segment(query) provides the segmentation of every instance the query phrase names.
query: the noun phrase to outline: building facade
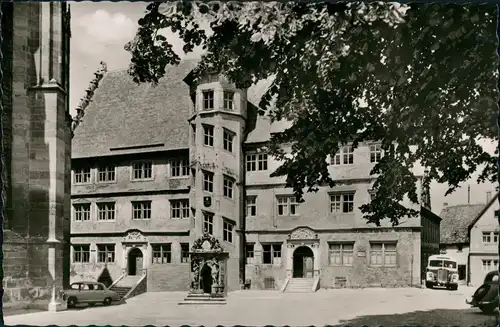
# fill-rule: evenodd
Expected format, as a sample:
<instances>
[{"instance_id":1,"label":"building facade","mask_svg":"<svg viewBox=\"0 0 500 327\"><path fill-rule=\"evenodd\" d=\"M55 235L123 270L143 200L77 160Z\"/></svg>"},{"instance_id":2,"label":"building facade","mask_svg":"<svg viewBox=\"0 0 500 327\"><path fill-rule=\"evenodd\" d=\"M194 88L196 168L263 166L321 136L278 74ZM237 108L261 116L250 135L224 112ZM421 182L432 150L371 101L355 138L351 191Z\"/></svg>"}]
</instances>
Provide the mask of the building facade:
<instances>
[{"instance_id":1,"label":"building facade","mask_svg":"<svg viewBox=\"0 0 500 327\"><path fill-rule=\"evenodd\" d=\"M486 204L471 223L468 230L470 241L469 259L470 267L470 281L472 285L478 286L482 284L485 276L489 271L498 270L498 254L499 232L498 214L499 206L497 194Z\"/></svg>"},{"instance_id":2,"label":"building facade","mask_svg":"<svg viewBox=\"0 0 500 327\"><path fill-rule=\"evenodd\" d=\"M47 2L43 3L17 3L1 2L2 62L2 152L2 197L6 202L1 204L3 224L3 308L22 308L27 306L53 310L63 308L57 298L60 290L69 283L69 273L70 193L71 134L70 129L71 118L68 111L69 57L69 9L66 3Z\"/></svg>"},{"instance_id":3,"label":"building facade","mask_svg":"<svg viewBox=\"0 0 500 327\"><path fill-rule=\"evenodd\" d=\"M247 90L237 89L222 77L210 76L195 84L190 73L197 61L183 61L179 66L169 67L167 74L157 86L135 85L125 71L109 72L104 78L73 139L73 182L71 228L72 258L71 269L72 281L102 278L105 270L114 281L126 275L146 274L148 291L190 290L191 280L190 250L196 240L206 233L216 238L227 255L224 265L226 290L237 290L243 285L257 289L281 289L293 278L314 278L321 287L354 287L420 285L422 256L438 251L440 218L424 207L412 206L422 214L416 218L401 218L399 226L393 227L386 221L379 227L367 225L358 207L370 200L374 179L369 172L383 154L378 143L367 143L352 151L349 146L329 158L329 171L339 183L335 188L321 187L317 193L306 193L303 203L298 203L283 178L271 178L270 174L280 165L264 151L272 133L283 131L284 123L271 124L267 118L258 116L256 104L269 85L269 81L261 81Z\"/></svg>"}]
</instances>

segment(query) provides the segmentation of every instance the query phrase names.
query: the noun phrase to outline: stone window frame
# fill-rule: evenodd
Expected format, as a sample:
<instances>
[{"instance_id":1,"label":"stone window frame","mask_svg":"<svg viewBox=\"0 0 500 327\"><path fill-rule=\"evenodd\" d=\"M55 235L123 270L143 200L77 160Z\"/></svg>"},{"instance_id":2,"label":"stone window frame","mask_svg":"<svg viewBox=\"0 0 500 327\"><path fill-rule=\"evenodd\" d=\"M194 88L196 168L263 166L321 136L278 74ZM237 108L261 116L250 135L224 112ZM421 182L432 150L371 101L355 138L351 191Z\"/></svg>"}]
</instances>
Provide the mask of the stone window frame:
<instances>
[{"instance_id":1,"label":"stone window frame","mask_svg":"<svg viewBox=\"0 0 500 327\"><path fill-rule=\"evenodd\" d=\"M152 243L151 246L151 262L153 265L158 264L171 264L172 262L172 243ZM159 256L156 255L159 254Z\"/></svg>"},{"instance_id":2,"label":"stone window frame","mask_svg":"<svg viewBox=\"0 0 500 327\"><path fill-rule=\"evenodd\" d=\"M226 218L223 218L223 241L228 243L233 244L234 242L234 232L236 224L232 221Z\"/></svg>"},{"instance_id":3,"label":"stone window frame","mask_svg":"<svg viewBox=\"0 0 500 327\"><path fill-rule=\"evenodd\" d=\"M274 266L282 264L283 246L284 245L280 242L265 242L267 243L262 243L262 264L267 265L274 265ZM264 262L265 254L266 253L270 253L271 262L269 263ZM269 247L270 251L266 251L265 247ZM279 250L276 248L279 247Z\"/></svg>"},{"instance_id":4,"label":"stone window frame","mask_svg":"<svg viewBox=\"0 0 500 327\"><path fill-rule=\"evenodd\" d=\"M189 263L190 259L189 248L189 243L185 243L181 242L180 245L180 263Z\"/></svg>"},{"instance_id":5,"label":"stone window frame","mask_svg":"<svg viewBox=\"0 0 500 327\"><path fill-rule=\"evenodd\" d=\"M383 156L383 152L382 147L380 143L374 143L369 145L370 155L370 163L379 163Z\"/></svg>"},{"instance_id":6,"label":"stone window frame","mask_svg":"<svg viewBox=\"0 0 500 327\"><path fill-rule=\"evenodd\" d=\"M257 195L250 195L246 197L245 203L246 213L247 217L252 217L257 216ZM249 199L253 201L253 203L249 203ZM250 214L249 212L250 209Z\"/></svg>"},{"instance_id":7,"label":"stone window frame","mask_svg":"<svg viewBox=\"0 0 500 327\"><path fill-rule=\"evenodd\" d=\"M213 236L214 221L214 217L215 217L214 213L213 213L205 211L202 212L203 216L203 231L208 233L208 234Z\"/></svg>"},{"instance_id":8,"label":"stone window frame","mask_svg":"<svg viewBox=\"0 0 500 327\"><path fill-rule=\"evenodd\" d=\"M224 128L223 129L223 149L228 152L233 153L233 150L234 140L236 136L236 133L228 129Z\"/></svg>"},{"instance_id":9,"label":"stone window frame","mask_svg":"<svg viewBox=\"0 0 500 327\"><path fill-rule=\"evenodd\" d=\"M482 243L488 245L498 244L499 238L499 231L482 231Z\"/></svg>"},{"instance_id":10,"label":"stone window frame","mask_svg":"<svg viewBox=\"0 0 500 327\"><path fill-rule=\"evenodd\" d=\"M73 221L78 222L90 221L92 218L92 204L89 202L82 202L78 203L74 203L72 204L73 208ZM85 206L86 208L88 205L88 212L87 209L84 213L86 213L87 213L88 217L88 219L83 219L83 215L81 218L82 219L77 219L78 215L83 213L83 212L78 212L77 208L80 208Z\"/></svg>"},{"instance_id":11,"label":"stone window frame","mask_svg":"<svg viewBox=\"0 0 500 327\"><path fill-rule=\"evenodd\" d=\"M97 252L97 262L100 263L115 263L116 257L116 244L104 243L102 244L96 244ZM104 260L100 259L102 254L104 254ZM109 259L110 255L111 253L111 260Z\"/></svg>"},{"instance_id":12,"label":"stone window frame","mask_svg":"<svg viewBox=\"0 0 500 327\"><path fill-rule=\"evenodd\" d=\"M215 90L213 89L205 89L207 90L202 90L202 109L203 111L207 111L214 110L215 108Z\"/></svg>"},{"instance_id":13,"label":"stone window frame","mask_svg":"<svg viewBox=\"0 0 500 327\"><path fill-rule=\"evenodd\" d=\"M398 267L399 264L398 259L398 241L390 241L378 240L376 241L370 241L369 262L371 267ZM382 261L381 264L375 263L374 264L373 255L378 252L381 256ZM388 257L387 253L391 253L395 258L395 263L386 263L386 258ZM394 245L394 250L390 250L390 251L386 249L387 245ZM381 245L381 250L375 250L374 247L379 245Z\"/></svg>"},{"instance_id":14,"label":"stone window frame","mask_svg":"<svg viewBox=\"0 0 500 327\"><path fill-rule=\"evenodd\" d=\"M132 220L150 220L152 217L152 200L133 200L135 201L131 201L131 206L132 210L131 217L132 215Z\"/></svg>"},{"instance_id":15,"label":"stone window frame","mask_svg":"<svg viewBox=\"0 0 500 327\"><path fill-rule=\"evenodd\" d=\"M290 216L300 216L300 213L298 211L300 204L297 200L295 196L296 195L276 195L276 203L277 213L276 211L277 216L283 217ZM281 215L280 212L280 207L284 208L283 209ZM294 211L294 213L291 212ZM293 210L291 209L294 208Z\"/></svg>"},{"instance_id":16,"label":"stone window frame","mask_svg":"<svg viewBox=\"0 0 500 327\"><path fill-rule=\"evenodd\" d=\"M106 183L116 183L117 179L117 165L115 164L107 164L105 165L99 165L96 170L96 179L97 183L103 184ZM112 174L112 179L108 177ZM105 179L101 179L104 175Z\"/></svg>"},{"instance_id":17,"label":"stone window frame","mask_svg":"<svg viewBox=\"0 0 500 327\"><path fill-rule=\"evenodd\" d=\"M333 241L328 243L328 260L330 266L352 266L354 261L354 249L355 241ZM332 262L332 253L338 254L340 259L340 263ZM332 246L337 246L338 244L339 248L334 250L333 251ZM345 258L350 258L350 262L345 262ZM350 249L345 249L346 246L350 246Z\"/></svg>"},{"instance_id":18,"label":"stone window frame","mask_svg":"<svg viewBox=\"0 0 500 327\"><path fill-rule=\"evenodd\" d=\"M498 270L499 259L481 259L482 266L482 270L486 272L489 272L494 269L497 270Z\"/></svg>"},{"instance_id":19,"label":"stone window frame","mask_svg":"<svg viewBox=\"0 0 500 327\"><path fill-rule=\"evenodd\" d=\"M339 149L337 153L331 155L330 162L331 165L339 166L350 165L354 165L354 150L351 145L344 145Z\"/></svg>"},{"instance_id":20,"label":"stone window frame","mask_svg":"<svg viewBox=\"0 0 500 327\"><path fill-rule=\"evenodd\" d=\"M223 175L223 196L227 199L233 200L234 198L234 186L235 182L234 178L231 177L226 175Z\"/></svg>"},{"instance_id":21,"label":"stone window frame","mask_svg":"<svg viewBox=\"0 0 500 327\"><path fill-rule=\"evenodd\" d=\"M214 139L215 129L214 125L206 124L202 124L203 128L203 145L209 147L214 147Z\"/></svg>"},{"instance_id":22,"label":"stone window frame","mask_svg":"<svg viewBox=\"0 0 500 327\"><path fill-rule=\"evenodd\" d=\"M356 190L345 190L343 191L334 191L328 192L330 209L329 210L330 214L353 214L355 207L355 198ZM348 207L348 211L344 211L346 203L348 206L350 202L352 207ZM346 196L352 196L352 201L346 201ZM339 208L339 210L334 210L334 206Z\"/></svg>"},{"instance_id":23,"label":"stone window frame","mask_svg":"<svg viewBox=\"0 0 500 327\"><path fill-rule=\"evenodd\" d=\"M212 172L207 171L203 171L203 191L209 193L213 193L214 191L214 173Z\"/></svg>"},{"instance_id":24,"label":"stone window frame","mask_svg":"<svg viewBox=\"0 0 500 327\"><path fill-rule=\"evenodd\" d=\"M73 169L73 184L78 185L87 185L92 183L92 168L87 166L83 167L80 167ZM85 178L87 176L88 180Z\"/></svg>"},{"instance_id":25,"label":"stone window frame","mask_svg":"<svg viewBox=\"0 0 500 327\"><path fill-rule=\"evenodd\" d=\"M171 213L171 218L174 219L185 219L190 217L190 205L188 197L187 199L171 199L170 201Z\"/></svg>"},{"instance_id":26,"label":"stone window frame","mask_svg":"<svg viewBox=\"0 0 500 327\"><path fill-rule=\"evenodd\" d=\"M234 98L235 92L231 90L224 90L223 93L223 109L229 111L234 111L235 109L235 103ZM229 105L230 103L230 107Z\"/></svg>"},{"instance_id":27,"label":"stone window frame","mask_svg":"<svg viewBox=\"0 0 500 327\"><path fill-rule=\"evenodd\" d=\"M134 182L137 181L149 181L154 180L154 164L152 160L142 160L140 161L135 161L131 163L130 168L130 181ZM148 175L145 173L149 171L150 176L148 177L135 177L136 175L136 171L140 171L142 176L143 175Z\"/></svg>"},{"instance_id":28,"label":"stone window frame","mask_svg":"<svg viewBox=\"0 0 500 327\"><path fill-rule=\"evenodd\" d=\"M245 260L246 264L255 264L255 243L253 242L247 242L245 245ZM249 249L250 247L251 249L251 250Z\"/></svg>"},{"instance_id":29,"label":"stone window frame","mask_svg":"<svg viewBox=\"0 0 500 327\"><path fill-rule=\"evenodd\" d=\"M111 199L107 199L96 202L96 215L97 221L102 222L112 222L116 221L116 201ZM106 216L111 216L114 218L108 219L109 218L101 219L101 213L105 213L104 214L103 216L108 217ZM113 209L111 210L107 208L104 209L106 210L102 210L102 207L111 206L111 204Z\"/></svg>"},{"instance_id":30,"label":"stone window frame","mask_svg":"<svg viewBox=\"0 0 500 327\"><path fill-rule=\"evenodd\" d=\"M256 153L247 153L245 156L245 163L246 171L252 172L255 171L267 171L268 169L268 154L264 152L259 152L261 153L254 152Z\"/></svg>"},{"instance_id":31,"label":"stone window frame","mask_svg":"<svg viewBox=\"0 0 500 327\"><path fill-rule=\"evenodd\" d=\"M86 263L90 263L90 255L91 251L90 248L90 244L86 243L86 244L81 243L83 244L72 244L72 263L81 264ZM75 260L78 256L82 259L79 260Z\"/></svg>"},{"instance_id":32,"label":"stone window frame","mask_svg":"<svg viewBox=\"0 0 500 327\"><path fill-rule=\"evenodd\" d=\"M190 171L189 160L188 158L176 158L178 159L173 159L169 161L170 167L170 178L185 178L190 175Z\"/></svg>"}]
</instances>

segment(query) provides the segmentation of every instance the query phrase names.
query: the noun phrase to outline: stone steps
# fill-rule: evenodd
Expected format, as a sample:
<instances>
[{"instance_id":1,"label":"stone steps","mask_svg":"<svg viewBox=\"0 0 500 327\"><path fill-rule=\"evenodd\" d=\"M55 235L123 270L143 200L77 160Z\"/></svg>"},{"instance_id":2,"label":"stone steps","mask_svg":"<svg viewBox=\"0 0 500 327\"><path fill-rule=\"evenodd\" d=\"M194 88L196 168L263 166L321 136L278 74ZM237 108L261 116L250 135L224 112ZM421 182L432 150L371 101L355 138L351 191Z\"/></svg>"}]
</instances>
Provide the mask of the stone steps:
<instances>
[{"instance_id":1,"label":"stone steps","mask_svg":"<svg viewBox=\"0 0 500 327\"><path fill-rule=\"evenodd\" d=\"M313 293L312 288L314 284L314 279L312 278L292 278L289 282L285 290L285 292L290 293Z\"/></svg>"},{"instance_id":2,"label":"stone steps","mask_svg":"<svg viewBox=\"0 0 500 327\"><path fill-rule=\"evenodd\" d=\"M225 305L226 303L226 299L221 297L213 297L209 294L192 294L190 293L183 301L178 303L180 305Z\"/></svg>"},{"instance_id":3,"label":"stone steps","mask_svg":"<svg viewBox=\"0 0 500 327\"><path fill-rule=\"evenodd\" d=\"M115 292L119 295L122 300L126 294L133 288L131 287L125 287L113 286L110 290Z\"/></svg>"}]
</instances>

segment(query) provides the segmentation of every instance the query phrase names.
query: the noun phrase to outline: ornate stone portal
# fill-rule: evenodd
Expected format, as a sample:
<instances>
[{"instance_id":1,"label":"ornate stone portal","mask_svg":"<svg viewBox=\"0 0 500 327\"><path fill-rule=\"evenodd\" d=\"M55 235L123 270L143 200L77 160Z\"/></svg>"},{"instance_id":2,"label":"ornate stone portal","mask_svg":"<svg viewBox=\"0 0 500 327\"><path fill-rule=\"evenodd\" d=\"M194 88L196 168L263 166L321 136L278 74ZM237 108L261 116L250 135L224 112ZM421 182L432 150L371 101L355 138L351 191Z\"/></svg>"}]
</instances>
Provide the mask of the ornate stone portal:
<instances>
[{"instance_id":1,"label":"ornate stone portal","mask_svg":"<svg viewBox=\"0 0 500 327\"><path fill-rule=\"evenodd\" d=\"M191 267L191 278L190 293L199 294L208 293L213 297L224 297L226 293L226 261L228 257L228 253L223 250L218 240L206 232L204 235L195 241L190 251Z\"/></svg>"}]
</instances>

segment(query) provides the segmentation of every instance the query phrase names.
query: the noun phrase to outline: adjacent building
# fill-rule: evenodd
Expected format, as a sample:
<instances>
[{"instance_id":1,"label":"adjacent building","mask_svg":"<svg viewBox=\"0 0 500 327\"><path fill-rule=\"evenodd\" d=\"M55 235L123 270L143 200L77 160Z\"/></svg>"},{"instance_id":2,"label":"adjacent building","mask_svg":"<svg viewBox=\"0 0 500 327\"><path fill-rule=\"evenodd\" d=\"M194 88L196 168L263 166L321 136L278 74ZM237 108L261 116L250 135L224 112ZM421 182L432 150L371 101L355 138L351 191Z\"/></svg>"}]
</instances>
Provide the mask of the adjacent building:
<instances>
[{"instance_id":1,"label":"adjacent building","mask_svg":"<svg viewBox=\"0 0 500 327\"><path fill-rule=\"evenodd\" d=\"M74 136L72 161L71 268L72 281L111 278L110 283L125 276L146 275L147 291L177 291L190 289L191 281L190 251L194 241L206 233L215 237L228 256L224 268L227 290L239 289L243 284L256 289L280 289L292 278L310 278L319 282L320 288L413 285L420 283L424 258L439 251L439 217L431 212L429 206L412 205L422 213L416 218L402 218L398 227L384 221L381 227L367 224L358 208L370 200L374 179L369 170L384 155L376 142L363 144L353 151L348 145L329 158L329 170L339 183L335 188L323 187L316 193L306 193L303 203L297 203L291 189L286 187L284 178L271 178L270 174L280 165L264 151L272 133L281 132L287 124L270 122L266 117L257 116L257 105L270 81L261 81L247 90L237 89L220 76L209 76L195 84L190 73L198 61L182 61L179 66L170 67L158 86L134 83L126 71L109 72L105 77ZM429 203L423 195L420 203ZM408 200L403 205L412 206Z\"/></svg>"},{"instance_id":2,"label":"adjacent building","mask_svg":"<svg viewBox=\"0 0 500 327\"><path fill-rule=\"evenodd\" d=\"M2 94L1 140L2 144L1 179L2 205L3 245L2 277L3 309L30 307L54 310L63 308L57 298L60 289L69 284L69 260L70 207L71 119L68 106L70 21L68 4L63 2L1 2Z\"/></svg>"},{"instance_id":3,"label":"adjacent building","mask_svg":"<svg viewBox=\"0 0 500 327\"><path fill-rule=\"evenodd\" d=\"M498 270L499 259L498 258L499 230L498 211L499 213L498 193L490 199L490 200L474 218L468 228L468 235L470 239L469 261L470 265L470 282L474 285L481 285L486 274L493 270Z\"/></svg>"}]
</instances>

